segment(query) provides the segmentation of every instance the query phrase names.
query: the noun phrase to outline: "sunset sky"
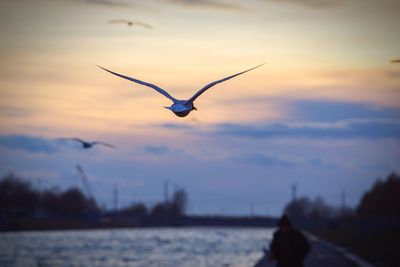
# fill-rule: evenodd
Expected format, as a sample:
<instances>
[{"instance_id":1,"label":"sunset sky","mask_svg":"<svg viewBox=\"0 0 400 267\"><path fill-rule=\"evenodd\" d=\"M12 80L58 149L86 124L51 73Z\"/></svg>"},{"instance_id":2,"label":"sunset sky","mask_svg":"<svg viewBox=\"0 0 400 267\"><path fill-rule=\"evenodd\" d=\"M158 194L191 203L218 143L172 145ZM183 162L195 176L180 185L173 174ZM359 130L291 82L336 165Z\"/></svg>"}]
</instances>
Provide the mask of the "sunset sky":
<instances>
[{"instance_id":1,"label":"sunset sky","mask_svg":"<svg viewBox=\"0 0 400 267\"><path fill-rule=\"evenodd\" d=\"M170 192L175 187L184 187L189 193L189 213L206 214L249 214L278 215L291 197L291 185L297 184L299 196L322 197L330 204L339 206L341 191L346 193L348 206L356 205L365 191L378 179L394 171L400 172L400 64L392 64L391 60L400 58L400 2L396 0L160 0L148 1L126 0L4 0L0 2L0 126L0 176L13 172L42 188L78 186L83 189L74 166L79 163L86 170L97 201L110 209L112 202L112 188L118 186L121 207L137 200L150 205L163 199L163 181L170 181ZM266 62L264 66L213 87L196 100L197 111L184 118L179 118L163 107L171 104L169 100L151 89L119 78L99 69L96 65L158 85L180 99L188 98L207 83ZM77 144L55 140L61 137L78 137L89 140L101 140L116 145L115 150L104 147L82 150ZM152 29L108 22L120 19L138 21L151 25Z\"/></svg>"}]
</instances>

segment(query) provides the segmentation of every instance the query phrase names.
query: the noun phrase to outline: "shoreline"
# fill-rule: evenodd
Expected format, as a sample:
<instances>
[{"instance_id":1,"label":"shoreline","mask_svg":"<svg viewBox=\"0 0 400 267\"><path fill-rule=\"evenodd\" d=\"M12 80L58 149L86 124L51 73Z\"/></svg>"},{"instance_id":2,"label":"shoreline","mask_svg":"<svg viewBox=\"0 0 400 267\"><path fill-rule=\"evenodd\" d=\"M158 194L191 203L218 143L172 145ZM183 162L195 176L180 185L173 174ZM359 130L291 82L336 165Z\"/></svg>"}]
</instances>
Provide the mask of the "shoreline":
<instances>
[{"instance_id":1,"label":"shoreline","mask_svg":"<svg viewBox=\"0 0 400 267\"><path fill-rule=\"evenodd\" d=\"M235 227L239 228L243 227L260 228L270 228L276 226L276 218L250 217L206 216L187 216L180 218L167 220L155 218L145 218L141 220L100 220L94 221L78 219L22 219L4 220L0 221L0 232L44 231L59 230L79 230L102 229L111 229L130 228L134 229L143 228L170 227L174 228L195 227Z\"/></svg>"}]
</instances>

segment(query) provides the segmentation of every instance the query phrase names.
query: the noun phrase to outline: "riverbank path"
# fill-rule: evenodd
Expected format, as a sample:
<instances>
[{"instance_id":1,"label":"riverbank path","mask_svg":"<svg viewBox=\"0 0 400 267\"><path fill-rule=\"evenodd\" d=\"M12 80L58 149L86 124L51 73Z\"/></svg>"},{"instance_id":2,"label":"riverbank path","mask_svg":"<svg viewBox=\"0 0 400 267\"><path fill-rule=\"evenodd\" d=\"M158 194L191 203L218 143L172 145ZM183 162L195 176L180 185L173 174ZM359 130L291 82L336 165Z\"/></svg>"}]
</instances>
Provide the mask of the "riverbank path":
<instances>
[{"instance_id":1,"label":"riverbank path","mask_svg":"<svg viewBox=\"0 0 400 267\"><path fill-rule=\"evenodd\" d=\"M361 267L359 265L349 259L343 254L329 246L324 243L317 240L311 241L312 249L306 259L304 263L304 267L322 267L320 266L327 267ZM266 255L258 261L254 267L275 267L277 262L268 262Z\"/></svg>"}]
</instances>

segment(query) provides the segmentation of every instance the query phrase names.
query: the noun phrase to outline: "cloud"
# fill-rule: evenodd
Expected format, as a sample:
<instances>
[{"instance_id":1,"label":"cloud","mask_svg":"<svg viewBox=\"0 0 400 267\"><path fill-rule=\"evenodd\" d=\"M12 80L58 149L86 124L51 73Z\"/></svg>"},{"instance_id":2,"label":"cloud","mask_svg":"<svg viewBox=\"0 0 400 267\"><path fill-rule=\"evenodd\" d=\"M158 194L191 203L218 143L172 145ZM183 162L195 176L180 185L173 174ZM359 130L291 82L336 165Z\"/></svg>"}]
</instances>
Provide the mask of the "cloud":
<instances>
[{"instance_id":1,"label":"cloud","mask_svg":"<svg viewBox=\"0 0 400 267\"><path fill-rule=\"evenodd\" d=\"M188 7L201 8L208 8L226 10L244 11L245 9L244 7L230 3L216 0L166 0L166 2L174 4L176 4Z\"/></svg>"},{"instance_id":2,"label":"cloud","mask_svg":"<svg viewBox=\"0 0 400 267\"><path fill-rule=\"evenodd\" d=\"M11 117L17 118L18 117L25 117L29 115L31 113L30 110L23 108L7 106L5 107L0 107L0 116Z\"/></svg>"},{"instance_id":3,"label":"cloud","mask_svg":"<svg viewBox=\"0 0 400 267\"><path fill-rule=\"evenodd\" d=\"M163 145L158 145L160 146L145 146L144 149L146 152L151 154L158 155L164 155L169 153L173 151L168 147Z\"/></svg>"},{"instance_id":4,"label":"cloud","mask_svg":"<svg viewBox=\"0 0 400 267\"><path fill-rule=\"evenodd\" d=\"M227 135L251 138L317 138L315 139L328 138L340 139L349 138L368 138L372 139L391 138L400 139L400 108L379 107L364 103L312 100L295 100L287 99L285 100L280 100L281 105L287 106L285 117L285 121L281 122L258 124L218 124L210 131L223 135Z\"/></svg>"},{"instance_id":5,"label":"cloud","mask_svg":"<svg viewBox=\"0 0 400 267\"><path fill-rule=\"evenodd\" d=\"M137 151L135 152L142 154L147 154L155 156L161 156L159 157L166 156L173 156L174 158L180 156L190 157L190 155L183 149L179 148L175 148L164 145L147 145L134 150Z\"/></svg>"},{"instance_id":6,"label":"cloud","mask_svg":"<svg viewBox=\"0 0 400 267\"><path fill-rule=\"evenodd\" d=\"M232 161L244 164L248 164L257 165L268 167L278 166L279 167L290 168L295 167L295 163L284 159L282 159L277 156L273 156L267 155L260 153L252 153L254 154L250 154L242 155L231 158Z\"/></svg>"},{"instance_id":7,"label":"cloud","mask_svg":"<svg viewBox=\"0 0 400 267\"><path fill-rule=\"evenodd\" d=\"M191 129L192 127L191 125L187 125L175 123L163 123L165 124L157 125L155 126L158 127L159 127L167 129Z\"/></svg>"},{"instance_id":8,"label":"cloud","mask_svg":"<svg viewBox=\"0 0 400 267\"><path fill-rule=\"evenodd\" d=\"M400 119L400 109L398 108L375 107L365 103L342 102L334 101L302 100L304 101L297 101L286 104L291 106L292 113L291 116L297 120L320 121L331 122L352 119Z\"/></svg>"},{"instance_id":9,"label":"cloud","mask_svg":"<svg viewBox=\"0 0 400 267\"><path fill-rule=\"evenodd\" d=\"M338 139L361 138L377 139L388 138L393 138L400 139L400 122L393 120L360 120L356 121L349 121L330 123L279 123L260 125L221 124L217 125L216 132L221 135L226 135L250 138L309 138L318 139L329 138Z\"/></svg>"},{"instance_id":10,"label":"cloud","mask_svg":"<svg viewBox=\"0 0 400 267\"><path fill-rule=\"evenodd\" d=\"M306 7L315 8L329 8L338 6L344 3L344 1L342 0L267 0L270 2L288 4L294 4L301 5Z\"/></svg>"},{"instance_id":11,"label":"cloud","mask_svg":"<svg viewBox=\"0 0 400 267\"><path fill-rule=\"evenodd\" d=\"M50 154L55 152L59 149L57 147L51 140L40 137L36 137L24 135L4 135L0 137L0 146L10 149L15 150L22 150L35 153L39 153L41 152Z\"/></svg>"},{"instance_id":12,"label":"cloud","mask_svg":"<svg viewBox=\"0 0 400 267\"><path fill-rule=\"evenodd\" d=\"M335 169L337 168L337 164L329 162L321 158L313 158L309 160L309 164L314 167L319 168L332 169L330 170Z\"/></svg>"}]
</instances>

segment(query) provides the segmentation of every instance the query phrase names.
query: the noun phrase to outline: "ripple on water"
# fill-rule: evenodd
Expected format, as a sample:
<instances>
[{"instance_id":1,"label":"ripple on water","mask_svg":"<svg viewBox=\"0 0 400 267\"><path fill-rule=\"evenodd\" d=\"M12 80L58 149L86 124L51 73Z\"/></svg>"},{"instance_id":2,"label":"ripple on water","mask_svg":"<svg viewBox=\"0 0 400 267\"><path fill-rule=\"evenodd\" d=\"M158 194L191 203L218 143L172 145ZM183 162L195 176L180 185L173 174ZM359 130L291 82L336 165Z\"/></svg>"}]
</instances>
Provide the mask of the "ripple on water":
<instances>
[{"instance_id":1,"label":"ripple on water","mask_svg":"<svg viewBox=\"0 0 400 267\"><path fill-rule=\"evenodd\" d=\"M272 235L272 229L224 228L153 228L147 229L95 230L73 231L54 231L38 232L0 233L0 265L5 267L12 266L30 267L39 266L44 267L49 266L72 267L77 266L128 267L140 267L163 266L167 267L206 266L224 266L235 267L252 266L262 255L261 248L266 246Z\"/></svg>"}]
</instances>

